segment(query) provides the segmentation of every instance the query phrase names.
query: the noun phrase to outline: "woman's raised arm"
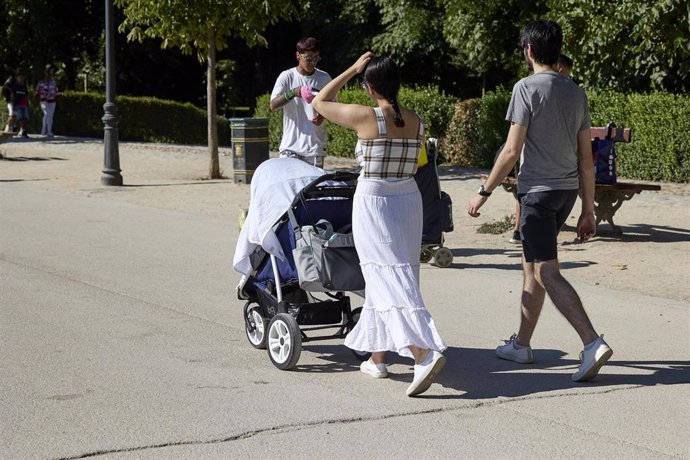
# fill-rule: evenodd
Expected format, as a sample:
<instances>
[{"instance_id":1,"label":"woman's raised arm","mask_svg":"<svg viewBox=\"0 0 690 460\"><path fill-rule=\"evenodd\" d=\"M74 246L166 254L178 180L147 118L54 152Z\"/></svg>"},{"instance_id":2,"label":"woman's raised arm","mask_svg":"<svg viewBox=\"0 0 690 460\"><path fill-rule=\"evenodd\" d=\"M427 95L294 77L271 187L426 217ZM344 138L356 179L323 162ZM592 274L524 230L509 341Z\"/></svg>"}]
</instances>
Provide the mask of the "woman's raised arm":
<instances>
[{"instance_id":1,"label":"woman's raised arm","mask_svg":"<svg viewBox=\"0 0 690 460\"><path fill-rule=\"evenodd\" d=\"M356 130L365 122L371 111L369 107L353 104L346 104L333 101L341 88L352 78L363 71L368 63L374 55L370 52L366 52L351 66L325 86L312 101L312 105L316 111L330 121L344 127Z\"/></svg>"}]
</instances>

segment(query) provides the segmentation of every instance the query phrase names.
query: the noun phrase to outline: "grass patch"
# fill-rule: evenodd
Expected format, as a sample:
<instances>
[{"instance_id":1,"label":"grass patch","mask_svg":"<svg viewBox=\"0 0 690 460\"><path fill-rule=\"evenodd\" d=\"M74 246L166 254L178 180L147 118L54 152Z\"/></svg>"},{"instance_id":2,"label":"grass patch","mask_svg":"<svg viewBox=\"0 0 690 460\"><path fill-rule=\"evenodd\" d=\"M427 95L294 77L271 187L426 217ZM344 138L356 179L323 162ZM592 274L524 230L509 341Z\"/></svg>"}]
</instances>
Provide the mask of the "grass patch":
<instances>
[{"instance_id":1,"label":"grass patch","mask_svg":"<svg viewBox=\"0 0 690 460\"><path fill-rule=\"evenodd\" d=\"M477 233L488 234L501 234L505 232L514 228L515 224L515 215L504 216L503 220L489 222L485 223L478 227Z\"/></svg>"}]
</instances>

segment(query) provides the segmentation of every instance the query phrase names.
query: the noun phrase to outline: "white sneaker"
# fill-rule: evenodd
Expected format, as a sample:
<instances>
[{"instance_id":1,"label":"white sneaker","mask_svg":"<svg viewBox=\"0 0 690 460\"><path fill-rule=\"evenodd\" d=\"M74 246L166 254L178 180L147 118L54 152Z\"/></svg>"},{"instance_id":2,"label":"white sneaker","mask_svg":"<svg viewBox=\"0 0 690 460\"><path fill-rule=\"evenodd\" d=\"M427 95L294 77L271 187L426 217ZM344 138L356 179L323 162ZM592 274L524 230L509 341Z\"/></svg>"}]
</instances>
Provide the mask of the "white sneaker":
<instances>
[{"instance_id":1,"label":"white sneaker","mask_svg":"<svg viewBox=\"0 0 690 460\"><path fill-rule=\"evenodd\" d=\"M413 396L418 395L426 391L431 385L433 381L443 368L446 360L444 356L439 351L430 351L426 358L422 363L414 365L414 376L413 381L406 391L407 396Z\"/></svg>"},{"instance_id":2,"label":"white sneaker","mask_svg":"<svg viewBox=\"0 0 690 460\"><path fill-rule=\"evenodd\" d=\"M505 344L496 348L496 355L500 358L524 364L528 364L533 362L533 355L531 347L527 346L528 347L516 348L515 346L517 335L513 334L509 340L504 340Z\"/></svg>"},{"instance_id":3,"label":"white sneaker","mask_svg":"<svg viewBox=\"0 0 690 460\"><path fill-rule=\"evenodd\" d=\"M583 350L580 354L580 359L581 363L579 369L572 376L572 380L576 382L583 381L588 381L596 377L600 369L609 359L612 355L613 351L603 339L603 334L595 340L595 344L587 350Z\"/></svg>"},{"instance_id":4,"label":"white sneaker","mask_svg":"<svg viewBox=\"0 0 690 460\"><path fill-rule=\"evenodd\" d=\"M366 360L368 361L363 361L360 365L360 371L371 376L375 378L387 378L388 374L387 368L385 364L375 364L370 360Z\"/></svg>"},{"instance_id":5,"label":"white sneaker","mask_svg":"<svg viewBox=\"0 0 690 460\"><path fill-rule=\"evenodd\" d=\"M519 231L513 231L511 238L509 240L510 243L517 244L521 244L522 242L521 235Z\"/></svg>"}]
</instances>

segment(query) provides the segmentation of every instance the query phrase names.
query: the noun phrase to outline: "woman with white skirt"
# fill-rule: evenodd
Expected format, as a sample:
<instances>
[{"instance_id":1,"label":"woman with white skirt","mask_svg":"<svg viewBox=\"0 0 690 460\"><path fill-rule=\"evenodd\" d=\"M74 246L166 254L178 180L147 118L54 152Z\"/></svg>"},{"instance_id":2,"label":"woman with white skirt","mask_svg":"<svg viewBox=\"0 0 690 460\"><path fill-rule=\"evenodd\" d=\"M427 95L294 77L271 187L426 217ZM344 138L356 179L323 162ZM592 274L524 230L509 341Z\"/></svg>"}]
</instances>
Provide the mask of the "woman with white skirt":
<instances>
[{"instance_id":1,"label":"woman with white skirt","mask_svg":"<svg viewBox=\"0 0 690 460\"><path fill-rule=\"evenodd\" d=\"M355 130L359 138L355 152L361 168L353 208L353 235L366 285L364 306L357 325L346 337L345 344L354 350L372 352L371 358L361 364L360 371L376 378L387 378L388 372L385 362L386 352L391 351L415 360L413 381L405 392L410 397L426 392L446 362L441 352L446 348L424 303L420 292L419 277L423 216L421 195L413 178L424 139L424 128L417 114L399 106L397 99L400 82L399 69L392 59L366 52L350 67L321 90L312 103L315 110L331 122ZM360 105L334 102L338 91L352 78L363 72L363 87L377 104L376 108Z\"/></svg>"}]
</instances>

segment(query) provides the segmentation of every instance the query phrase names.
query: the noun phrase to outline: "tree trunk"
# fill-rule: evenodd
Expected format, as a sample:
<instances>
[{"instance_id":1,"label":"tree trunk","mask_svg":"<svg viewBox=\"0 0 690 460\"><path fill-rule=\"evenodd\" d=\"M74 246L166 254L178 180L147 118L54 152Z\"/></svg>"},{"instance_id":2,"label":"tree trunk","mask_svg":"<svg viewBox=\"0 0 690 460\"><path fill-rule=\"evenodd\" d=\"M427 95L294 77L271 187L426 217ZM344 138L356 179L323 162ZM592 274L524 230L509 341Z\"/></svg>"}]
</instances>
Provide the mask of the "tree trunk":
<instances>
[{"instance_id":1,"label":"tree trunk","mask_svg":"<svg viewBox=\"0 0 690 460\"><path fill-rule=\"evenodd\" d=\"M215 43L216 35L215 30L211 28L208 32L208 41L207 45L208 51L207 66L207 106L208 128L208 144L210 157L209 172L209 179L217 179L221 178L219 165L218 142L216 93L216 47Z\"/></svg>"}]
</instances>

